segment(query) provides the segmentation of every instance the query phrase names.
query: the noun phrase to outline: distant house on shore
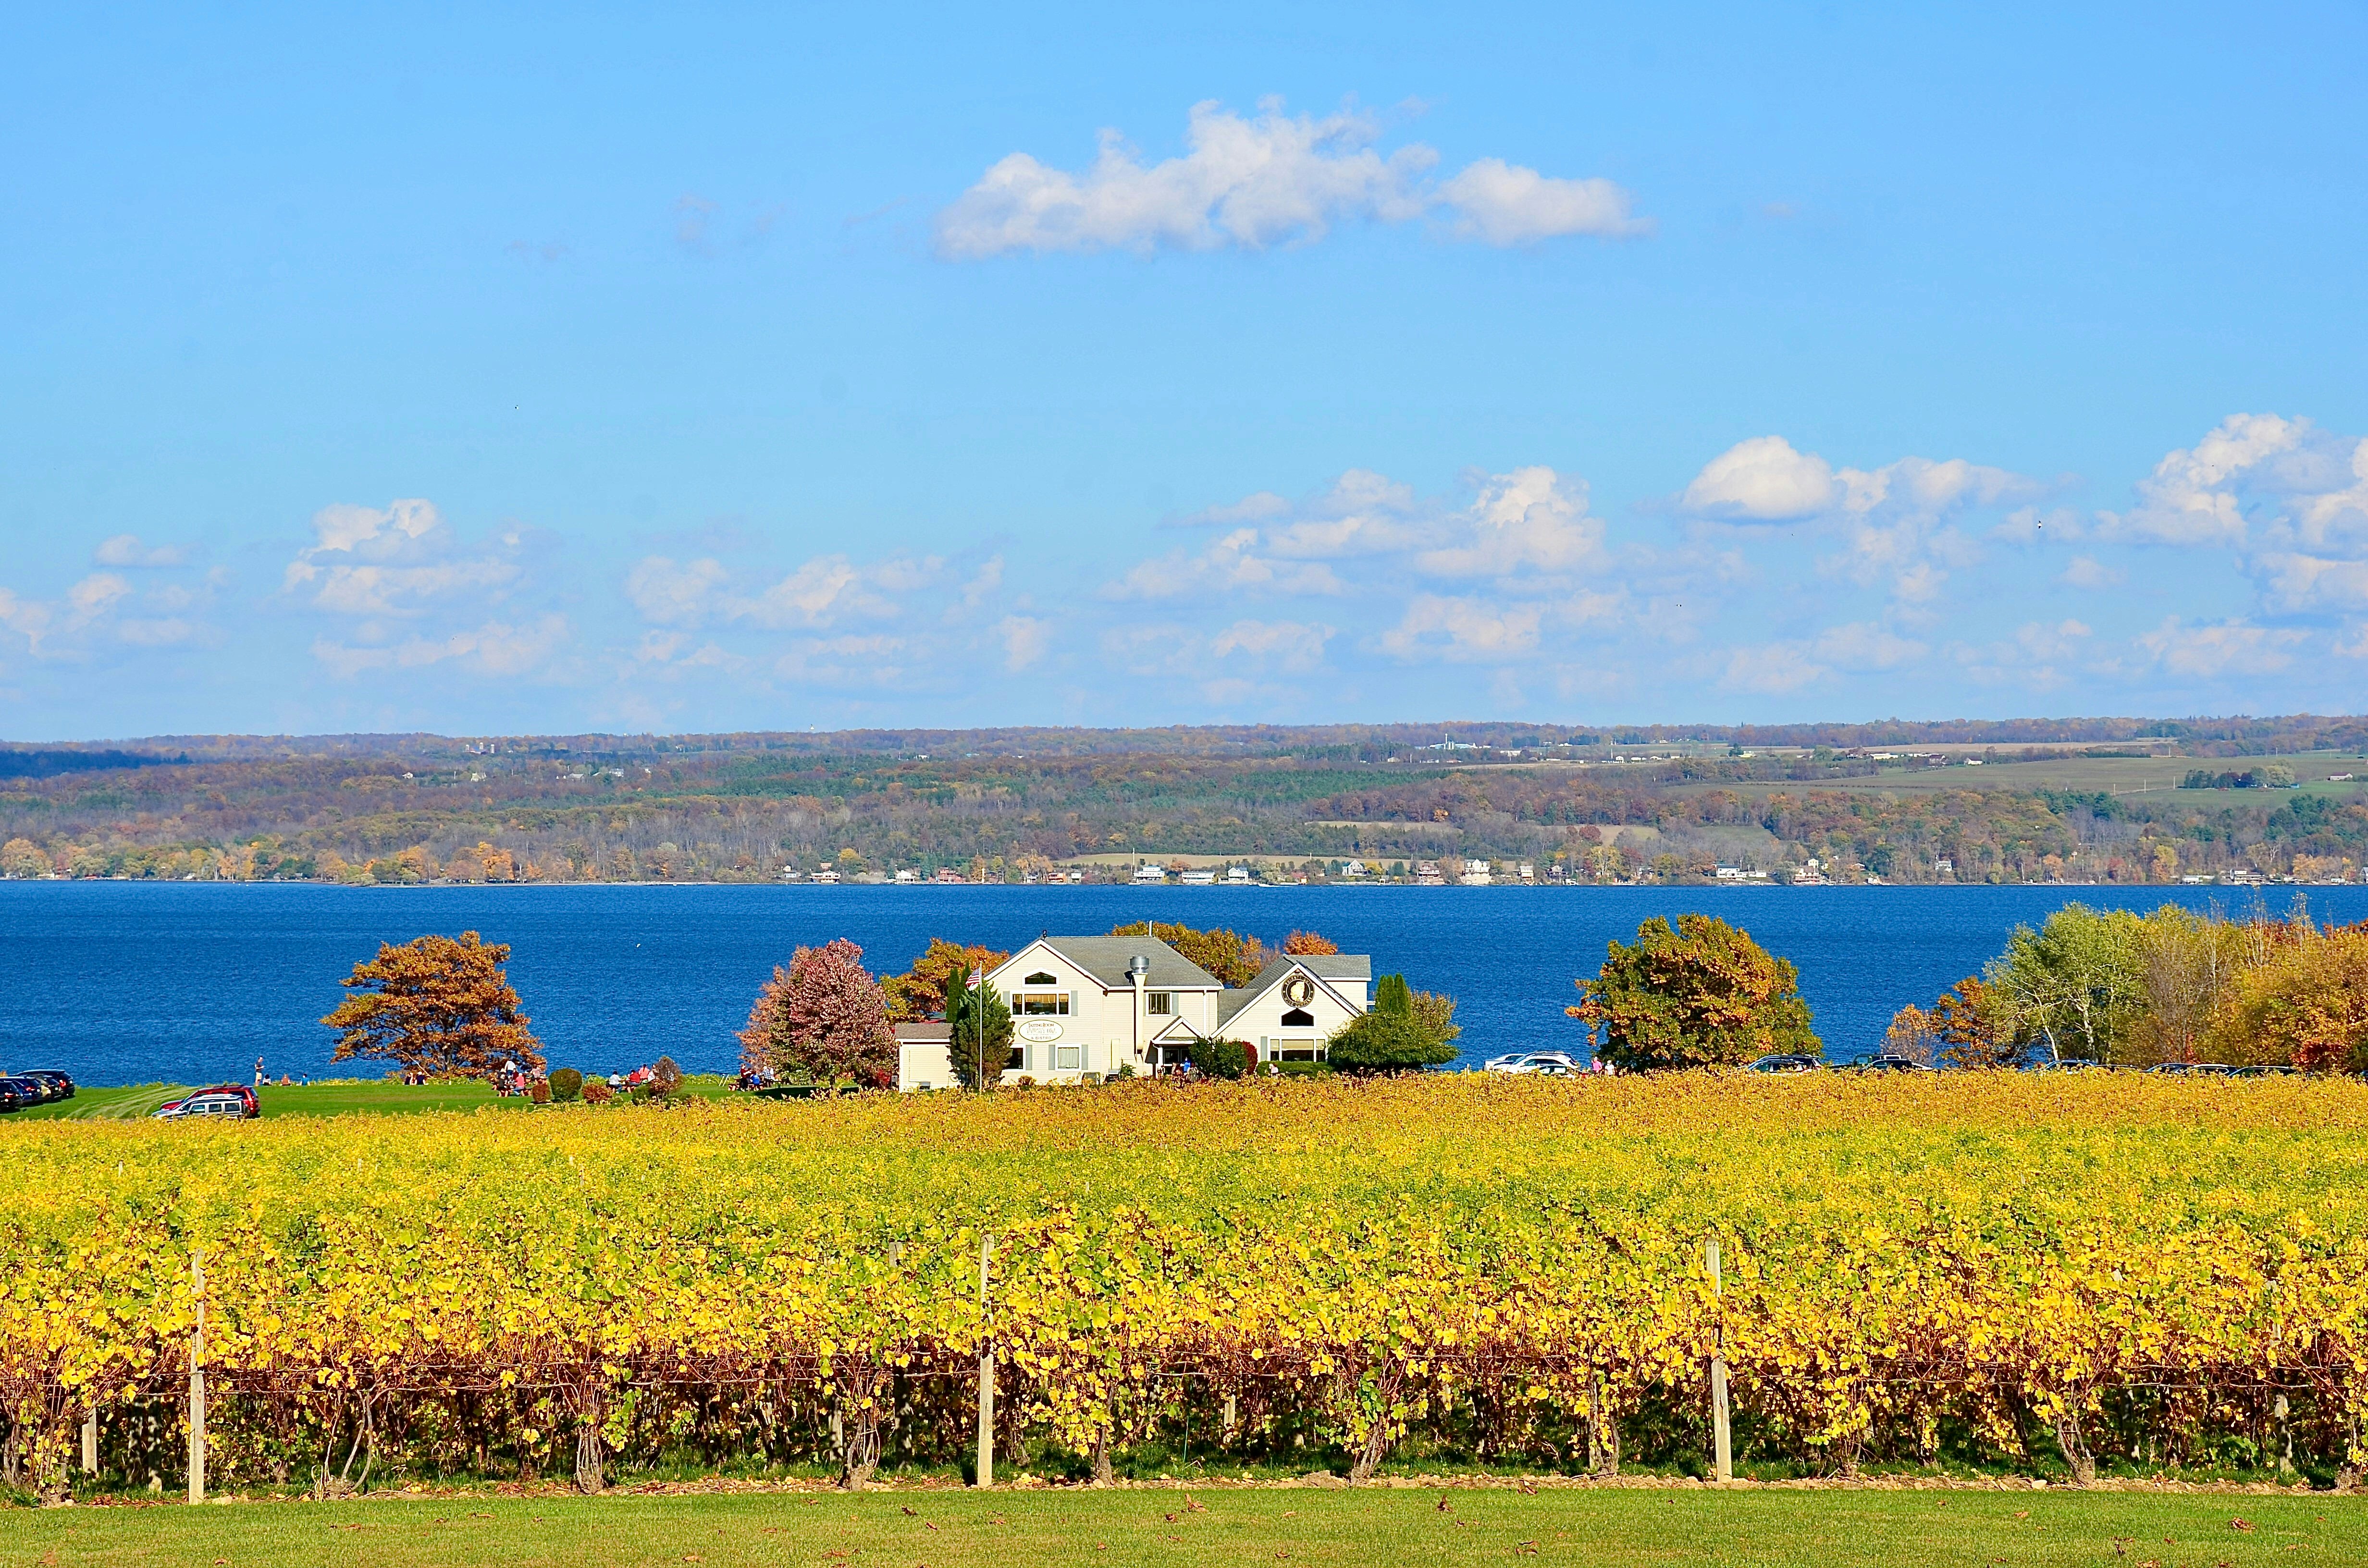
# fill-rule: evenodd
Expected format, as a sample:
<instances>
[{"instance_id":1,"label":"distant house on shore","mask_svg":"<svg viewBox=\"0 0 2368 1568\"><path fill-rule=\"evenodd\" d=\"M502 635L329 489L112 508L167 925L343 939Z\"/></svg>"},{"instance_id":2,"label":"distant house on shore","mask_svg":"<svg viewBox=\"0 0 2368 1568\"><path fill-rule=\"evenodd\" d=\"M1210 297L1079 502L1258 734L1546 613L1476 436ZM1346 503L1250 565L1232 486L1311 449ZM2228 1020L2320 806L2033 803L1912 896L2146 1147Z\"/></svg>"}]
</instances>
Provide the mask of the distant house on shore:
<instances>
[{"instance_id":1,"label":"distant house on shore","mask_svg":"<svg viewBox=\"0 0 2368 1568\"><path fill-rule=\"evenodd\" d=\"M1247 986L1230 989L1163 941L1145 937L1046 937L1030 943L988 975L988 983L1011 1008L1015 1022L1014 1055L1002 1081L1072 1082L1114 1075L1126 1069L1148 1075L1181 1066L1194 1035L1238 1040L1249 1047L1252 1062L1323 1061L1328 1036L1371 1006L1372 964L1368 955L1279 956ZM900 1089L933 1088L951 1084L948 1025L935 1021L896 1026L900 1050Z\"/></svg>"}]
</instances>

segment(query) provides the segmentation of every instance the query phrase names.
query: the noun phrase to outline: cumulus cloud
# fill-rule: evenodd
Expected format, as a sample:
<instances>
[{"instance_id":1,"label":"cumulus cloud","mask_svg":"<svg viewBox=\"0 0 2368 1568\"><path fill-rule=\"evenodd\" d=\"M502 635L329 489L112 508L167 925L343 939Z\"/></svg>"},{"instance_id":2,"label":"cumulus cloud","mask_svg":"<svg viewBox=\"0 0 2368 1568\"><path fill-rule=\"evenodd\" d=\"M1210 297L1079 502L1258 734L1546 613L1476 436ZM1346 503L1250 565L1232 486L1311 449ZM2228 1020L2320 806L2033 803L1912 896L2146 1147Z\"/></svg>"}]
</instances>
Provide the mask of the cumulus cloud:
<instances>
[{"instance_id":1,"label":"cumulus cloud","mask_svg":"<svg viewBox=\"0 0 2368 1568\"><path fill-rule=\"evenodd\" d=\"M1454 214L1454 233L1494 244L1526 244L1565 233L1620 235L1647 232L1649 225L1631 216L1628 193L1608 181L1555 179L1491 158L1474 164L1441 187L1425 180L1439 154L1419 142L1382 153L1380 123L1370 115L1346 110L1322 118L1286 115L1279 99L1267 99L1255 117L1244 117L1210 99L1190 108L1183 155L1148 164L1114 130L1101 131L1096 161L1081 174L1053 167L1022 152L1005 156L937 218L937 244L946 258L972 259L1015 252L1245 248L1319 240L1340 222L1407 222L1442 205Z\"/></svg>"},{"instance_id":2,"label":"cumulus cloud","mask_svg":"<svg viewBox=\"0 0 2368 1568\"><path fill-rule=\"evenodd\" d=\"M1936 460L1910 455L1873 469L1837 468L1817 453L1802 451L1780 436L1748 438L1706 463L1679 498L1680 509L1702 517L1740 524L1814 522L1821 532L1840 538L1838 549L1819 561L1820 567L1864 585L1887 580L1892 597L1902 606L1930 606L1938 600L1952 573L1980 559L1980 545L1953 524L1955 516L1970 507L2004 506L2042 490L2040 483L2008 471L1956 459ZM2010 520L2010 535L2037 536L2042 520L2030 510Z\"/></svg>"},{"instance_id":3,"label":"cumulus cloud","mask_svg":"<svg viewBox=\"0 0 2368 1568\"><path fill-rule=\"evenodd\" d=\"M1337 594L1343 590L1338 575L1325 563L1284 560L1261 548L1259 531L1252 528L1235 529L1196 554L1178 551L1139 563L1102 591L1106 597L1121 599L1167 599L1210 592L1273 592L1288 594Z\"/></svg>"},{"instance_id":4,"label":"cumulus cloud","mask_svg":"<svg viewBox=\"0 0 2368 1568\"><path fill-rule=\"evenodd\" d=\"M395 500L383 509L342 503L323 507L312 519L316 541L298 552L283 573L283 588L324 611L354 618L422 616L440 601L469 597L498 598L518 578L518 565L501 551L463 552L431 501L415 498ZM502 542L515 546L515 535Z\"/></svg>"},{"instance_id":5,"label":"cumulus cloud","mask_svg":"<svg viewBox=\"0 0 2368 1568\"><path fill-rule=\"evenodd\" d=\"M1524 657L1537 649L1543 609L1538 604L1508 604L1470 597L1452 597L1426 593L1415 596L1397 623L1381 635L1379 644L1383 651L1403 661L1435 659L1456 663L1497 663Z\"/></svg>"},{"instance_id":6,"label":"cumulus cloud","mask_svg":"<svg viewBox=\"0 0 2368 1568\"><path fill-rule=\"evenodd\" d=\"M2072 673L2066 667L2084 653L2093 629L2078 619L2066 619L2053 622L2024 622L2010 638L1982 644L1957 643L1950 651L1970 677L1985 685L2012 684L2032 690L2050 690L2066 684Z\"/></svg>"},{"instance_id":7,"label":"cumulus cloud","mask_svg":"<svg viewBox=\"0 0 2368 1568\"><path fill-rule=\"evenodd\" d=\"M1793 692L1831 676L1831 668L1812 659L1804 647L1796 642L1781 642L1736 650L1730 657L1718 685L1728 691L1779 696Z\"/></svg>"},{"instance_id":8,"label":"cumulus cloud","mask_svg":"<svg viewBox=\"0 0 2368 1568\"><path fill-rule=\"evenodd\" d=\"M176 567L187 563L188 553L184 548L174 546L147 546L134 534L126 533L113 536L102 541L94 551L94 563L105 567L156 569Z\"/></svg>"},{"instance_id":9,"label":"cumulus cloud","mask_svg":"<svg viewBox=\"0 0 2368 1568\"><path fill-rule=\"evenodd\" d=\"M1798 451L1782 437L1770 436L1743 440L1707 463L1685 490L1681 502L1686 510L1707 517L1755 522L1797 520L1827 510L1838 493L1832 468L1822 457Z\"/></svg>"},{"instance_id":10,"label":"cumulus cloud","mask_svg":"<svg viewBox=\"0 0 2368 1568\"><path fill-rule=\"evenodd\" d=\"M2126 513L2100 513L2100 537L2123 541L2186 546L2203 545L2240 547L2247 542L2248 523L2239 492L2247 477L2271 460L2295 451L2309 430L2308 422L2270 415L2241 414L2231 416L2192 447L2166 454L2150 477L2137 485L2138 504Z\"/></svg>"},{"instance_id":11,"label":"cumulus cloud","mask_svg":"<svg viewBox=\"0 0 2368 1568\"><path fill-rule=\"evenodd\" d=\"M1930 652L1926 643L1898 634L1876 622L1858 622L1831 627L1819 634L1814 643L1814 657L1827 665L1855 671L1888 671L1919 661Z\"/></svg>"},{"instance_id":12,"label":"cumulus cloud","mask_svg":"<svg viewBox=\"0 0 2368 1568\"><path fill-rule=\"evenodd\" d=\"M2068 586L2087 590L2100 589L2117 585L2124 581L2126 574L2119 569L2103 564L2090 555L2080 555L2073 558L2055 580Z\"/></svg>"},{"instance_id":13,"label":"cumulus cloud","mask_svg":"<svg viewBox=\"0 0 2368 1568\"><path fill-rule=\"evenodd\" d=\"M1624 237L1652 233L1652 222L1633 217L1631 193L1604 178L1570 179L1546 176L1534 170L1489 156L1476 161L1440 187L1440 199L1457 214L1452 228L1457 235L1498 246L1526 245L1546 238L1569 234Z\"/></svg>"},{"instance_id":14,"label":"cumulus cloud","mask_svg":"<svg viewBox=\"0 0 2368 1568\"><path fill-rule=\"evenodd\" d=\"M712 556L681 562L666 556L644 557L627 571L624 583L627 597L646 623L689 628L734 622L774 631L825 628L847 619L882 619L896 613L895 596L939 582L946 565L941 557L897 557L863 566L841 552L813 557L773 582L736 585L733 572ZM989 575L999 580L1000 558L989 563Z\"/></svg>"},{"instance_id":15,"label":"cumulus cloud","mask_svg":"<svg viewBox=\"0 0 2368 1568\"><path fill-rule=\"evenodd\" d=\"M2179 617L2170 617L2153 631L2140 635L2135 641L2157 666L2169 674L2210 679L2231 676L2260 676L2283 670L2293 663L2291 650L2305 639L2298 630L2264 627L2236 619L2208 625L2186 625Z\"/></svg>"},{"instance_id":16,"label":"cumulus cloud","mask_svg":"<svg viewBox=\"0 0 2368 1568\"><path fill-rule=\"evenodd\" d=\"M2285 612L2368 608L2368 561L2333 558L2294 551L2265 552L2253 560L2252 568L2260 582L2264 599L2270 608Z\"/></svg>"},{"instance_id":17,"label":"cumulus cloud","mask_svg":"<svg viewBox=\"0 0 2368 1568\"><path fill-rule=\"evenodd\" d=\"M1302 674L1312 672L1323 665L1326 644L1336 633L1336 628L1321 623L1243 619L1225 628L1210 640L1210 653L1219 659L1239 657L1288 673Z\"/></svg>"},{"instance_id":18,"label":"cumulus cloud","mask_svg":"<svg viewBox=\"0 0 2368 1568\"><path fill-rule=\"evenodd\" d=\"M349 679L368 673L420 668L449 663L483 676L515 679L541 670L568 642L568 628L564 618L552 613L524 626L498 620L441 637L411 637L385 646L353 646L324 638L315 640L311 652L336 677Z\"/></svg>"},{"instance_id":19,"label":"cumulus cloud","mask_svg":"<svg viewBox=\"0 0 2368 1568\"><path fill-rule=\"evenodd\" d=\"M1523 572L1558 574L1605 564L1602 524L1587 516L1588 490L1583 481L1564 478L1550 468L1538 465L1491 478L1470 506L1444 519L1450 540L1416 555L1417 569L1436 577L1506 576Z\"/></svg>"},{"instance_id":20,"label":"cumulus cloud","mask_svg":"<svg viewBox=\"0 0 2368 1568\"><path fill-rule=\"evenodd\" d=\"M1035 617L1009 616L997 622L996 633L1004 647L1006 671L1016 673L1025 670L1042 660L1050 648L1053 631L1052 623Z\"/></svg>"}]
</instances>

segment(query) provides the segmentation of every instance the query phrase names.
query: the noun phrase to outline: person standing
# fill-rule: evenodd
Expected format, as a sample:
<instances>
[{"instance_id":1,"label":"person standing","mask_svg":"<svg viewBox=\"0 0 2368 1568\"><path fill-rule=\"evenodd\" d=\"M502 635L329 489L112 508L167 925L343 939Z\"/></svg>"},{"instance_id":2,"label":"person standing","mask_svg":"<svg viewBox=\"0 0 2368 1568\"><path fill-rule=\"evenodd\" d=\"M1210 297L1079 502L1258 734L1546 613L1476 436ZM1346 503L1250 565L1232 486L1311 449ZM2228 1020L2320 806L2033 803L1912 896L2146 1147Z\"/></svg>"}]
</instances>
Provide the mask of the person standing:
<instances>
[{"instance_id":1,"label":"person standing","mask_svg":"<svg viewBox=\"0 0 2368 1568\"><path fill-rule=\"evenodd\" d=\"M266 1079L264 1057L258 1056L255 1067L254 1087L259 1088L265 1086Z\"/></svg>"}]
</instances>

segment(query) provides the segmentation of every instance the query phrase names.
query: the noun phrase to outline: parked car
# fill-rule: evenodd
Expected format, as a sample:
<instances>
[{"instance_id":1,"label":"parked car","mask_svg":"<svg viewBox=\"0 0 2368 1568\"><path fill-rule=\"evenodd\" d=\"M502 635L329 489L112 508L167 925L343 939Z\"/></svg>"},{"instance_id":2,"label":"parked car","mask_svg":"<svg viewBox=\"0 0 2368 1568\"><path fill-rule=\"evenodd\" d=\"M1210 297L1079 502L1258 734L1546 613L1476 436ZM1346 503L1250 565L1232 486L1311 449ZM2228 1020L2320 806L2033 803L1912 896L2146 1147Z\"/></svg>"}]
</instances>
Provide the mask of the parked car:
<instances>
[{"instance_id":1,"label":"parked car","mask_svg":"<svg viewBox=\"0 0 2368 1568\"><path fill-rule=\"evenodd\" d=\"M1931 1068L1908 1057L1893 1054L1881 1053L1854 1061L1850 1065L1857 1070L1885 1072L1930 1072Z\"/></svg>"},{"instance_id":2,"label":"parked car","mask_svg":"<svg viewBox=\"0 0 2368 1568\"><path fill-rule=\"evenodd\" d=\"M1797 1074L1816 1071L1822 1064L1820 1059L1805 1055L1779 1053L1763 1056L1748 1064L1746 1071L1766 1074Z\"/></svg>"},{"instance_id":3,"label":"parked car","mask_svg":"<svg viewBox=\"0 0 2368 1568\"><path fill-rule=\"evenodd\" d=\"M191 1117L253 1119L259 1115L259 1107L251 1090L243 1091L239 1085L226 1085L199 1091L159 1108L153 1115L157 1119L175 1119Z\"/></svg>"},{"instance_id":4,"label":"parked car","mask_svg":"<svg viewBox=\"0 0 2368 1568\"><path fill-rule=\"evenodd\" d=\"M2104 1070L2104 1064L2093 1059L2080 1058L2055 1059L2048 1057L2039 1057L2026 1063L2022 1070L2033 1072Z\"/></svg>"},{"instance_id":5,"label":"parked car","mask_svg":"<svg viewBox=\"0 0 2368 1568\"><path fill-rule=\"evenodd\" d=\"M1582 1065L1567 1053L1561 1051L1534 1051L1507 1054L1491 1059L1485 1063L1485 1072L1508 1074L1531 1074L1546 1071L1567 1074L1583 1071Z\"/></svg>"},{"instance_id":6,"label":"parked car","mask_svg":"<svg viewBox=\"0 0 2368 1568\"><path fill-rule=\"evenodd\" d=\"M62 1097L53 1094L49 1085L27 1074L0 1074L0 1084L4 1084L17 1096L19 1107L30 1107L47 1103L53 1097Z\"/></svg>"},{"instance_id":7,"label":"parked car","mask_svg":"<svg viewBox=\"0 0 2368 1568\"><path fill-rule=\"evenodd\" d=\"M2271 1076L2300 1075L2300 1070L2289 1064L2253 1064L2232 1069L2228 1075L2238 1078L2256 1078Z\"/></svg>"},{"instance_id":8,"label":"parked car","mask_svg":"<svg viewBox=\"0 0 2368 1568\"><path fill-rule=\"evenodd\" d=\"M70 1099L75 1096L76 1086L71 1076L63 1071L51 1069L33 1069L22 1071L14 1076L33 1078L48 1085L54 1099Z\"/></svg>"},{"instance_id":9,"label":"parked car","mask_svg":"<svg viewBox=\"0 0 2368 1568\"><path fill-rule=\"evenodd\" d=\"M29 1103L38 1103L28 1099L24 1091L17 1087L14 1080L0 1078L0 1113L7 1113L18 1110Z\"/></svg>"},{"instance_id":10,"label":"parked car","mask_svg":"<svg viewBox=\"0 0 2368 1568\"><path fill-rule=\"evenodd\" d=\"M2195 1071L2193 1064L2181 1062L2173 1062L2161 1063L2146 1070L2150 1074L2157 1075L2186 1075Z\"/></svg>"}]
</instances>

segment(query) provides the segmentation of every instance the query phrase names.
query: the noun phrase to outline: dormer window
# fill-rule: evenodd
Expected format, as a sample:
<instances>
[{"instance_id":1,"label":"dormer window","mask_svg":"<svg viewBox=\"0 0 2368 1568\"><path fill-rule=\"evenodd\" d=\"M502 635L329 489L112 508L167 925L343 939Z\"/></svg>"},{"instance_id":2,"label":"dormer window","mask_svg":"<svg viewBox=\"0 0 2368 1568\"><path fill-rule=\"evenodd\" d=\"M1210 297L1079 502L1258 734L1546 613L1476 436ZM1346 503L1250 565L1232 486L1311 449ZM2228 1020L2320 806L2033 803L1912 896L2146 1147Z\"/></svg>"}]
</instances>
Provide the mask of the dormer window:
<instances>
[{"instance_id":1,"label":"dormer window","mask_svg":"<svg viewBox=\"0 0 2368 1568\"><path fill-rule=\"evenodd\" d=\"M1060 983L1058 977L1052 973L1043 971L1038 971L1026 976L1022 983L1030 986L1053 986Z\"/></svg>"},{"instance_id":2,"label":"dormer window","mask_svg":"<svg viewBox=\"0 0 2368 1568\"><path fill-rule=\"evenodd\" d=\"M1281 1026L1287 1028L1312 1028L1315 1020L1310 1013L1303 1009L1294 1008L1283 1014L1280 1021Z\"/></svg>"}]
</instances>

